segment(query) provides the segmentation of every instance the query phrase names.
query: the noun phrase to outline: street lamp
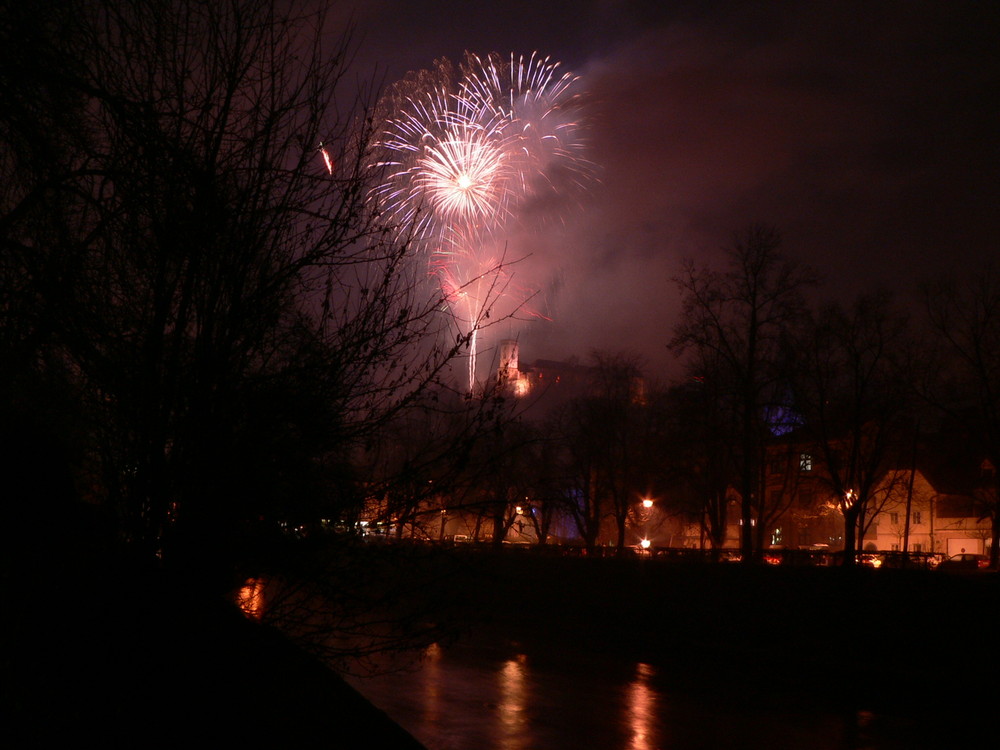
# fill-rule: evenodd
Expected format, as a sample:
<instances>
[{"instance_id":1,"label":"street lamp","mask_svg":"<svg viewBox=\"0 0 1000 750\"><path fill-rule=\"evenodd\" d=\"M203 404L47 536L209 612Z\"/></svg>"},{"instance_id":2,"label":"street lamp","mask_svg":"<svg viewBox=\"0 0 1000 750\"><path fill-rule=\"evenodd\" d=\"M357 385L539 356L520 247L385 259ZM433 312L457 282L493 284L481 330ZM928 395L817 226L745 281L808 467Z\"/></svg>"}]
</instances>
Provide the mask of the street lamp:
<instances>
[{"instance_id":1,"label":"street lamp","mask_svg":"<svg viewBox=\"0 0 1000 750\"><path fill-rule=\"evenodd\" d=\"M648 537L648 525L650 518L650 512L654 504L653 498L644 497L641 502L643 509L641 516L643 527L643 537L640 541L640 546L643 551L648 551L650 547L651 543Z\"/></svg>"}]
</instances>

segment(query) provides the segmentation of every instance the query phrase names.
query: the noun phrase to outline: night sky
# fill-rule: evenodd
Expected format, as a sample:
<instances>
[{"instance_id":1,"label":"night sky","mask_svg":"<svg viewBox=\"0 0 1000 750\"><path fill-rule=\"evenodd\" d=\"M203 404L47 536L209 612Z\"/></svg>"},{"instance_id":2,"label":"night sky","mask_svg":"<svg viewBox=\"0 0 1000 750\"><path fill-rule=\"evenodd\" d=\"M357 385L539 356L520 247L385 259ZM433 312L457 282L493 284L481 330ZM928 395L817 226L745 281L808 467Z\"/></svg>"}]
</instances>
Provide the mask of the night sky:
<instances>
[{"instance_id":1,"label":"night sky","mask_svg":"<svg viewBox=\"0 0 1000 750\"><path fill-rule=\"evenodd\" d=\"M677 363L665 348L680 305L673 278L685 257L712 264L736 232L756 222L774 225L783 233L785 254L810 265L825 277L824 296L845 298L880 284L897 286L904 298L924 276L973 266L994 254L999 234L1000 70L996 3L989 2L924 2L916 0L853 2L638 2L603 0L479 3L451 0L365 0L353 9L358 47L354 75L391 82L444 56L457 62L465 51L549 55L579 75L592 101L591 153L602 172L587 205L562 230L511 239L517 252L531 253L517 271L522 281L543 291L532 303L552 321L518 327L523 359L585 357L591 348L634 351L646 358L651 376L676 376Z\"/></svg>"}]
</instances>

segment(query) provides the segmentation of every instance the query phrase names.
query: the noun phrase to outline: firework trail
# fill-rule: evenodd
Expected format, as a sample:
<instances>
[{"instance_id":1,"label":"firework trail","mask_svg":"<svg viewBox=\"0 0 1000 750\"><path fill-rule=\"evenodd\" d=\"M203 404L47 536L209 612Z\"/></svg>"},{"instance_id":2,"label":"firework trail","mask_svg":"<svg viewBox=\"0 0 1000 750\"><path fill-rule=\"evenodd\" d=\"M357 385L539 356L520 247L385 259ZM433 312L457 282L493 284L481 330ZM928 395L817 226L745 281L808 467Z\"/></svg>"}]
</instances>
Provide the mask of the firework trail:
<instances>
[{"instance_id":1,"label":"firework trail","mask_svg":"<svg viewBox=\"0 0 1000 750\"><path fill-rule=\"evenodd\" d=\"M511 272L502 242L485 239L473 232L473 236L465 235L459 228L448 235L451 241L443 244L431 254L430 263L431 271L437 278L460 334L468 337L468 372L470 388L474 387L478 354L479 334L491 317L515 319L535 293L530 289L517 284Z\"/></svg>"},{"instance_id":2,"label":"firework trail","mask_svg":"<svg viewBox=\"0 0 1000 750\"><path fill-rule=\"evenodd\" d=\"M475 386L479 335L487 313L487 301L495 295L497 284L502 283L495 272L498 267L473 255L467 255L460 259L439 257L432 267L437 276L443 293L450 307L461 334L468 336L468 377L470 390Z\"/></svg>"},{"instance_id":3,"label":"firework trail","mask_svg":"<svg viewBox=\"0 0 1000 750\"><path fill-rule=\"evenodd\" d=\"M562 196L587 185L593 167L584 157L579 123L580 99L573 93L574 75L560 73L558 64L536 56L503 59L495 53L483 58L468 53L457 74L445 60L435 74L419 75L404 82L390 95L390 111L379 146L384 157L375 164L383 176L371 195L388 225L398 227L425 249L458 324L466 327L470 343L469 389L475 388L477 338L493 300L510 293L509 279L495 251L531 200L547 193Z\"/></svg>"},{"instance_id":4,"label":"firework trail","mask_svg":"<svg viewBox=\"0 0 1000 750\"><path fill-rule=\"evenodd\" d=\"M321 143L319 148L326 168L329 174L332 175L334 170L334 165L333 160L326 146Z\"/></svg>"}]
</instances>

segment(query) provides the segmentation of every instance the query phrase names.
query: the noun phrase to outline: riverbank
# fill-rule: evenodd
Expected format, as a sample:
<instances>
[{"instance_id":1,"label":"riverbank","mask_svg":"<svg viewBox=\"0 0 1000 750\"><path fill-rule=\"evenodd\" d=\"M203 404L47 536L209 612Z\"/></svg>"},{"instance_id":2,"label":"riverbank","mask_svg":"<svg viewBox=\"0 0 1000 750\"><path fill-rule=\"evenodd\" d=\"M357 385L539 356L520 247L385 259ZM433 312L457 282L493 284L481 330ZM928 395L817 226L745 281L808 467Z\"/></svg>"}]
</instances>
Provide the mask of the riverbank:
<instances>
[{"instance_id":1,"label":"riverbank","mask_svg":"<svg viewBox=\"0 0 1000 750\"><path fill-rule=\"evenodd\" d=\"M654 664L680 688L707 691L742 701L761 693L789 696L805 695L842 704L846 708L915 712L923 706L955 705L958 709L995 704L998 694L992 643L993 615L1000 603L1000 579L993 573L959 576L936 571L820 568L748 567L738 564L674 564L634 558L622 560L551 557L517 553L479 557L470 554L463 563L466 577L480 582L466 591L468 610L480 614L468 637L530 653L579 652Z\"/></svg>"},{"instance_id":2,"label":"riverbank","mask_svg":"<svg viewBox=\"0 0 1000 750\"><path fill-rule=\"evenodd\" d=\"M5 631L0 669L3 674L0 699L5 747L68 747L84 743L107 748L177 748L193 743L227 747L308 747L353 748L380 747L421 750L421 745L336 675L271 631L248 620L231 604L218 598L198 598L182 579L120 566L78 564L75 568L45 564L31 573L26 569L4 575Z\"/></svg>"},{"instance_id":3,"label":"riverbank","mask_svg":"<svg viewBox=\"0 0 1000 750\"><path fill-rule=\"evenodd\" d=\"M444 749L474 747L622 748L642 746L857 750L908 750L974 746L993 731L997 685L990 641L1000 582L994 574L955 576L935 571L770 567L748 568L738 564L673 564L654 560L563 557L554 552L507 549L502 553L456 549L451 559L425 554L426 566L441 566L437 575L422 572L427 580L447 581L447 589L468 617L457 642L426 651L425 662L404 675L353 681L358 688L431 747ZM380 559L406 560L408 569L420 569L412 549L383 549Z\"/></svg>"},{"instance_id":4,"label":"riverbank","mask_svg":"<svg viewBox=\"0 0 1000 750\"><path fill-rule=\"evenodd\" d=\"M748 567L736 564L661 564L656 560L570 558L513 550L501 553L409 547L355 550L358 564L422 600L433 594L450 603L447 626L464 642L517 653L649 663L675 691L709 694L719 701L830 701L845 710L918 713L924 708L954 707L959 718L977 716L997 700L996 663L991 657L992 615L1000 598L997 575L953 576L934 571ZM183 579L110 561L82 564L79 549L62 555L38 554L4 567L5 637L0 666L4 731L15 747L58 746L88 738L105 747L175 747L196 740L228 745L421 748L416 741L329 670L219 598L199 598ZM364 584L383 591L376 576Z\"/></svg>"}]
</instances>

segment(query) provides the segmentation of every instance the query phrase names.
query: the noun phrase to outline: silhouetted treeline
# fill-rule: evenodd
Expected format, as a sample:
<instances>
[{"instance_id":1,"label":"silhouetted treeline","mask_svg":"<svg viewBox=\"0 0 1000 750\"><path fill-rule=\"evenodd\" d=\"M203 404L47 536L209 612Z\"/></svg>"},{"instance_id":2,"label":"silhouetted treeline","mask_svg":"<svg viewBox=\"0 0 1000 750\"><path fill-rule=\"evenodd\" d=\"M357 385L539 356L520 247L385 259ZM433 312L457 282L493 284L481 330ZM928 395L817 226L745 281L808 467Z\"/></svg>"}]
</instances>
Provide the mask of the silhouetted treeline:
<instances>
[{"instance_id":1,"label":"silhouetted treeline","mask_svg":"<svg viewBox=\"0 0 1000 750\"><path fill-rule=\"evenodd\" d=\"M449 329L440 295L407 248L405 228L384 226L366 198L373 182L373 109L343 87L352 50L349 28L337 30L322 10L300 13L266 0L207 3L184 0L79 2L5 5L0 30L0 309L0 385L5 407L45 425L68 443L77 496L106 509L119 538L147 561L219 573L218 584L239 581L237 566L256 527L315 518L355 519L374 481L389 485L399 476L364 476L362 455L385 437L382 429L429 393L442 394L438 407L477 413L482 404L453 398L441 374L469 342ZM38 502L51 502L40 485Z\"/></svg>"}]
</instances>

